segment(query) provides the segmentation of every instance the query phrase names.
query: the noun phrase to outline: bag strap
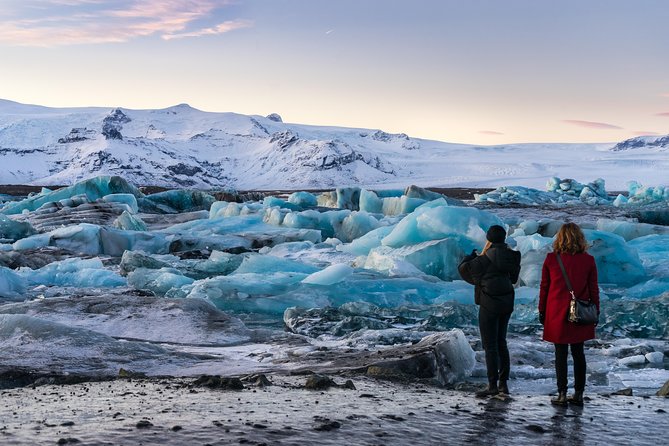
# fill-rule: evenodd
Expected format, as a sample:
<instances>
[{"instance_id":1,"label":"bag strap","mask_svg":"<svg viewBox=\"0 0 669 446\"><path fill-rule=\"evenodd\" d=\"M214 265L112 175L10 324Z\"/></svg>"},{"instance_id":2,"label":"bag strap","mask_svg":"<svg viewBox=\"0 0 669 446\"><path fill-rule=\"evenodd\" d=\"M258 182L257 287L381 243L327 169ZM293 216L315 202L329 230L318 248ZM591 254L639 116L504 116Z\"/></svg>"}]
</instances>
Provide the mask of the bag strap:
<instances>
[{"instance_id":1,"label":"bag strap","mask_svg":"<svg viewBox=\"0 0 669 446\"><path fill-rule=\"evenodd\" d=\"M560 268L566 283L568 289L571 295L573 300L576 300L572 285L568 276L561 258L559 253L556 252L556 257Z\"/></svg>"}]
</instances>

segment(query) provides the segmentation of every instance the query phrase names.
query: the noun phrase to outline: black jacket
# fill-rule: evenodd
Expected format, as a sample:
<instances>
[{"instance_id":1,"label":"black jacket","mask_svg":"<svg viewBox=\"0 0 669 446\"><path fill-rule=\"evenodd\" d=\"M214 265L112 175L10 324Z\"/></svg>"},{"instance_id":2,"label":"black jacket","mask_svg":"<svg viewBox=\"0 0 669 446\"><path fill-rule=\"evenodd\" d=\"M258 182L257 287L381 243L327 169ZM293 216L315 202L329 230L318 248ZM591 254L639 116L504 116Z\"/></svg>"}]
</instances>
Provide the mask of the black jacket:
<instances>
[{"instance_id":1,"label":"black jacket","mask_svg":"<svg viewBox=\"0 0 669 446\"><path fill-rule=\"evenodd\" d=\"M475 285L475 302L483 308L493 313L500 314L512 313L515 295L513 284L519 279L521 252L513 251L504 243L496 243L489 248L485 255L479 256L473 253L465 257L458 267L461 277L469 283Z\"/></svg>"}]
</instances>

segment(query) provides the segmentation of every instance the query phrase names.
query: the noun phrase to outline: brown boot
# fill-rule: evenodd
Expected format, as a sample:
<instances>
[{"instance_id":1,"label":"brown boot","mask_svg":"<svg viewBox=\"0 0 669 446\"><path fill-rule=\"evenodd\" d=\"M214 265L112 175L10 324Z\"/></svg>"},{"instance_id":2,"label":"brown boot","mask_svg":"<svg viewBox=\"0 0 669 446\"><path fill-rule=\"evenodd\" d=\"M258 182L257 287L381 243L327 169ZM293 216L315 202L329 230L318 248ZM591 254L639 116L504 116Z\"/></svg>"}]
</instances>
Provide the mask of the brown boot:
<instances>
[{"instance_id":1,"label":"brown boot","mask_svg":"<svg viewBox=\"0 0 669 446\"><path fill-rule=\"evenodd\" d=\"M476 392L475 395L478 398L485 398L491 396L497 395L499 392L499 390L496 383L491 383L485 388L481 390Z\"/></svg>"},{"instance_id":2,"label":"brown boot","mask_svg":"<svg viewBox=\"0 0 669 446\"><path fill-rule=\"evenodd\" d=\"M584 406L583 391L575 391L573 395L571 395L567 398L568 402L569 403L578 406Z\"/></svg>"},{"instance_id":3,"label":"brown boot","mask_svg":"<svg viewBox=\"0 0 669 446\"><path fill-rule=\"evenodd\" d=\"M567 393L566 391L559 391L557 397L551 399L551 404L558 406L568 406Z\"/></svg>"}]
</instances>

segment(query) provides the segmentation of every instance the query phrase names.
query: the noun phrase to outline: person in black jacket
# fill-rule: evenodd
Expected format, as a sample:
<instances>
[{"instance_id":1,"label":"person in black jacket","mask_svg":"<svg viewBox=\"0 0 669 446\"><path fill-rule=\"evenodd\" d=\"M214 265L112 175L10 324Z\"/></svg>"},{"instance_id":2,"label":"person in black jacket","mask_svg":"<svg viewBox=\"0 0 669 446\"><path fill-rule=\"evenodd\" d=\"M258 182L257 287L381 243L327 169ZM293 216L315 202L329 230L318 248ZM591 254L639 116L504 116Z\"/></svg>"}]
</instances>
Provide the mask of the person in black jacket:
<instances>
[{"instance_id":1,"label":"person in black jacket","mask_svg":"<svg viewBox=\"0 0 669 446\"><path fill-rule=\"evenodd\" d=\"M507 383L510 371L510 361L506 338L509 320L513 310L515 293L513 284L518 280L520 269L520 253L510 249L505 242L506 232L502 226L496 225L490 227L486 234L487 242L480 256L475 250L463 259L458 268L462 278L469 283L475 285L475 302L479 307L479 324L481 339L485 354L488 382L488 386L475 394L480 397L509 393Z\"/></svg>"}]
</instances>

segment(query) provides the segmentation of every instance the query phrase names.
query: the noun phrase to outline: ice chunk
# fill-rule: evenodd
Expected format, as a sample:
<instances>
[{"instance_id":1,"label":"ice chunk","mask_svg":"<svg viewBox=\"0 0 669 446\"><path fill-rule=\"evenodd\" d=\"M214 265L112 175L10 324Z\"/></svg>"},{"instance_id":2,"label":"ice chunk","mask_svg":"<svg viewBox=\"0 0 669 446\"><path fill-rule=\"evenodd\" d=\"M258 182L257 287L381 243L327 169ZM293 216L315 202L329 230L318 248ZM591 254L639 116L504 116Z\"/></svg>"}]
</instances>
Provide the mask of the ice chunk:
<instances>
[{"instance_id":1,"label":"ice chunk","mask_svg":"<svg viewBox=\"0 0 669 446\"><path fill-rule=\"evenodd\" d=\"M370 269L386 272L392 275L407 275L415 273L416 269L426 274L434 276L444 280L454 280L460 277L457 268L459 262L465 254L456 239L449 238L438 240L432 240L412 245L405 246L398 248L392 248L385 246L378 247L371 250L366 260L364 267ZM407 263L415 268L406 268Z\"/></svg>"},{"instance_id":2,"label":"ice chunk","mask_svg":"<svg viewBox=\"0 0 669 446\"><path fill-rule=\"evenodd\" d=\"M627 366L641 365L645 364L646 360L645 356L643 355L633 355L635 356L631 356L619 359L618 361L620 365Z\"/></svg>"},{"instance_id":3,"label":"ice chunk","mask_svg":"<svg viewBox=\"0 0 669 446\"><path fill-rule=\"evenodd\" d=\"M236 274L256 273L254 274L286 272L287 273L299 273L307 275L317 272L319 268L294 260L286 259L270 256L255 254L247 254L239 267L233 272Z\"/></svg>"},{"instance_id":4,"label":"ice chunk","mask_svg":"<svg viewBox=\"0 0 669 446\"><path fill-rule=\"evenodd\" d=\"M0 299L18 300L22 300L26 289L26 282L23 277L7 267L0 266Z\"/></svg>"},{"instance_id":5,"label":"ice chunk","mask_svg":"<svg viewBox=\"0 0 669 446\"><path fill-rule=\"evenodd\" d=\"M214 197L204 192L195 190L171 190L149 195L138 200L139 209L143 212L152 213L162 213L169 214L202 210L209 210L212 204L216 201Z\"/></svg>"},{"instance_id":6,"label":"ice chunk","mask_svg":"<svg viewBox=\"0 0 669 446\"><path fill-rule=\"evenodd\" d=\"M402 219L395 227L391 233L382 240L383 245L389 246L394 248L422 242L450 237L458 240L463 251L468 252L475 248L480 248L485 242L485 233L491 225L505 225L498 217L490 213L473 208L454 207L448 206L445 200L441 199L426 203Z\"/></svg>"},{"instance_id":7,"label":"ice chunk","mask_svg":"<svg viewBox=\"0 0 669 446\"><path fill-rule=\"evenodd\" d=\"M354 240L349 244L339 246L337 249L354 255L365 256L369 254L370 250L381 245L382 239L392 232L394 226L383 226L369 232L366 234Z\"/></svg>"},{"instance_id":8,"label":"ice chunk","mask_svg":"<svg viewBox=\"0 0 669 446\"><path fill-rule=\"evenodd\" d=\"M0 363L3 367L45 370L56 372L117 376L120 367L130 367L137 370L147 370L177 362L183 362L186 355L175 352L170 352L159 346L143 342L121 341L92 330L70 327L66 325L20 314L0 314L0 348L3 352Z\"/></svg>"},{"instance_id":9,"label":"ice chunk","mask_svg":"<svg viewBox=\"0 0 669 446\"><path fill-rule=\"evenodd\" d=\"M167 253L171 242L163 234L155 232L127 231L83 223L77 225L61 228L46 234L40 234L17 241L13 244L13 248L17 250L33 249L48 246L53 246L69 250L74 252L93 256L103 254L114 256L121 256L125 250L141 250L154 253Z\"/></svg>"},{"instance_id":10,"label":"ice chunk","mask_svg":"<svg viewBox=\"0 0 669 446\"><path fill-rule=\"evenodd\" d=\"M320 271L313 273L302 280L302 283L316 285L329 286L344 280L353 273L353 268L345 264L334 264Z\"/></svg>"},{"instance_id":11,"label":"ice chunk","mask_svg":"<svg viewBox=\"0 0 669 446\"><path fill-rule=\"evenodd\" d=\"M37 270L33 270L24 267L19 269L18 273L25 278L26 282L33 286L38 285L70 287L76 287L80 288L89 287L114 287L126 285L126 280L118 274L110 270L104 268L102 261L98 258L86 259L71 258L49 264Z\"/></svg>"},{"instance_id":12,"label":"ice chunk","mask_svg":"<svg viewBox=\"0 0 669 446\"><path fill-rule=\"evenodd\" d=\"M74 184L75 185L59 189L55 191L40 195L28 198L18 202L12 202L5 205L0 212L7 215L14 214L18 214L26 210L30 212L34 211L44 204L70 198L77 195L85 195L89 201L94 201L110 194L123 193L128 193L141 198L143 195L138 189L126 182L123 178L116 176L100 176Z\"/></svg>"},{"instance_id":13,"label":"ice chunk","mask_svg":"<svg viewBox=\"0 0 669 446\"><path fill-rule=\"evenodd\" d=\"M652 352L645 355L645 359L650 363L653 364L662 364L664 361L664 356L665 356L663 352Z\"/></svg>"},{"instance_id":14,"label":"ice chunk","mask_svg":"<svg viewBox=\"0 0 669 446\"><path fill-rule=\"evenodd\" d=\"M416 198L421 199L427 201L431 201L439 199L443 199L447 201L448 205L453 206L458 206L463 207L467 206L466 203L461 200L455 199L436 192L431 191L420 187L415 185L411 185L406 188L403 195L407 196L409 198Z\"/></svg>"},{"instance_id":15,"label":"ice chunk","mask_svg":"<svg viewBox=\"0 0 669 446\"><path fill-rule=\"evenodd\" d=\"M548 180L546 192L535 189L519 186L501 186L493 191L475 196L475 200L479 202L487 202L501 204L510 204L514 203L535 206L551 204L573 204L606 205L612 203L606 192L604 180L600 178L588 184L583 184L571 179L562 179L554 177Z\"/></svg>"},{"instance_id":16,"label":"ice chunk","mask_svg":"<svg viewBox=\"0 0 669 446\"><path fill-rule=\"evenodd\" d=\"M168 299L127 294L127 290L115 292L111 290L103 293L69 298L50 298L3 306L0 312L10 314L23 314L76 328L93 330L104 335L128 339L140 339L147 342L223 346L248 341L250 337L250 332L239 319L230 316L217 309L209 302L199 299Z\"/></svg>"},{"instance_id":17,"label":"ice chunk","mask_svg":"<svg viewBox=\"0 0 669 446\"><path fill-rule=\"evenodd\" d=\"M267 196L263 201L263 206L267 208L273 207L277 207L281 209L286 209L294 211L298 211L302 209L299 205L283 200L277 197L271 196Z\"/></svg>"},{"instance_id":18,"label":"ice chunk","mask_svg":"<svg viewBox=\"0 0 669 446\"><path fill-rule=\"evenodd\" d=\"M359 206L361 211L365 211L371 213L383 213L383 200L377 196L375 192L366 190L361 188L359 202Z\"/></svg>"},{"instance_id":19,"label":"ice chunk","mask_svg":"<svg viewBox=\"0 0 669 446\"><path fill-rule=\"evenodd\" d=\"M4 215L0 214L0 242L11 242L28 237L36 233L36 232L29 222L15 221Z\"/></svg>"},{"instance_id":20,"label":"ice chunk","mask_svg":"<svg viewBox=\"0 0 669 446\"><path fill-rule=\"evenodd\" d=\"M138 268L128 274L128 284L137 289L150 291L158 295L164 296L168 294L172 297L185 297L186 293L181 291L182 287L192 284L195 280L185 276L178 270L171 268L152 269Z\"/></svg>"},{"instance_id":21,"label":"ice chunk","mask_svg":"<svg viewBox=\"0 0 669 446\"><path fill-rule=\"evenodd\" d=\"M541 278L543 263L547 254L552 250L552 246L553 239L549 237L543 237L539 234L535 234L530 236L521 236L515 238L516 244L516 249L521 252L521 259L520 282L524 285L535 287L539 285Z\"/></svg>"},{"instance_id":22,"label":"ice chunk","mask_svg":"<svg viewBox=\"0 0 669 446\"><path fill-rule=\"evenodd\" d=\"M637 238L653 234L669 234L669 227L665 226L631 222L617 220L599 219L597 222L597 230L614 233L622 237L627 241Z\"/></svg>"},{"instance_id":23,"label":"ice chunk","mask_svg":"<svg viewBox=\"0 0 669 446\"><path fill-rule=\"evenodd\" d=\"M337 207L341 209L358 210L360 209L359 206L360 193L361 189L357 187L340 187L336 189L337 199Z\"/></svg>"},{"instance_id":24,"label":"ice chunk","mask_svg":"<svg viewBox=\"0 0 669 446\"><path fill-rule=\"evenodd\" d=\"M623 238L617 235L605 232L592 230L584 230L587 239L591 246L588 251L593 257L594 255L597 265L599 283L607 283L625 286L631 286L643 280L646 276L644 268L635 249L627 244Z\"/></svg>"},{"instance_id":25,"label":"ice chunk","mask_svg":"<svg viewBox=\"0 0 669 446\"><path fill-rule=\"evenodd\" d=\"M133 214L136 214L138 211L138 206L137 199L134 194L130 194L124 193L126 194L111 194L103 196L101 201L108 202L123 203L127 205L130 209Z\"/></svg>"},{"instance_id":26,"label":"ice chunk","mask_svg":"<svg viewBox=\"0 0 669 446\"><path fill-rule=\"evenodd\" d=\"M288 202L296 205L301 208L314 207L318 206L317 197L309 192L293 192L288 198Z\"/></svg>"},{"instance_id":27,"label":"ice chunk","mask_svg":"<svg viewBox=\"0 0 669 446\"><path fill-rule=\"evenodd\" d=\"M404 195L400 197L393 197L383 198L383 202L382 211L384 215L398 215L410 213L426 202L426 200L418 198L412 198Z\"/></svg>"},{"instance_id":28,"label":"ice chunk","mask_svg":"<svg viewBox=\"0 0 669 446\"><path fill-rule=\"evenodd\" d=\"M148 229L147 225L139 216L131 214L125 211L114 221L113 226L119 229L125 230L140 231L147 231Z\"/></svg>"}]
</instances>

